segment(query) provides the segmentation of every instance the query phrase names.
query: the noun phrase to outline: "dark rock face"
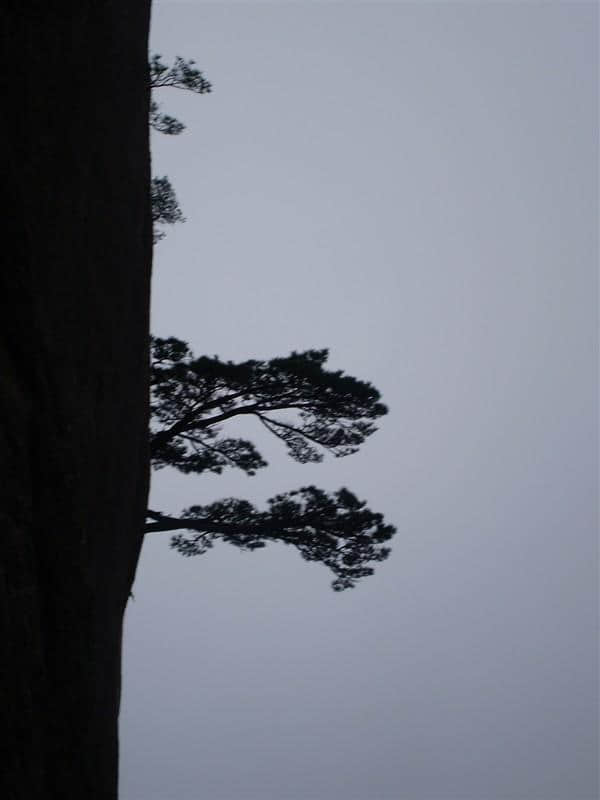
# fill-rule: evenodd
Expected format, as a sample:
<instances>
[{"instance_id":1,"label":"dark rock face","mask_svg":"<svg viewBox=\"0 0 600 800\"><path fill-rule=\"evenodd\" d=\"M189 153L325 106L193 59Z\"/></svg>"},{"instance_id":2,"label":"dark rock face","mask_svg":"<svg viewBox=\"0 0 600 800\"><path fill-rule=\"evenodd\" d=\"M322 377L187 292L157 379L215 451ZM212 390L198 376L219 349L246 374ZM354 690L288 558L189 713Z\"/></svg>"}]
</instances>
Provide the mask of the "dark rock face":
<instances>
[{"instance_id":1,"label":"dark rock face","mask_svg":"<svg viewBox=\"0 0 600 800\"><path fill-rule=\"evenodd\" d=\"M2 11L2 184L5 196L0 283L0 621L2 636L0 699L5 747L1 757L0 795L7 800L116 798L117 738L122 618L140 549L147 491L148 317L151 246L149 179L147 55L149 0L44 4L27 0L11 0Z\"/></svg>"}]
</instances>

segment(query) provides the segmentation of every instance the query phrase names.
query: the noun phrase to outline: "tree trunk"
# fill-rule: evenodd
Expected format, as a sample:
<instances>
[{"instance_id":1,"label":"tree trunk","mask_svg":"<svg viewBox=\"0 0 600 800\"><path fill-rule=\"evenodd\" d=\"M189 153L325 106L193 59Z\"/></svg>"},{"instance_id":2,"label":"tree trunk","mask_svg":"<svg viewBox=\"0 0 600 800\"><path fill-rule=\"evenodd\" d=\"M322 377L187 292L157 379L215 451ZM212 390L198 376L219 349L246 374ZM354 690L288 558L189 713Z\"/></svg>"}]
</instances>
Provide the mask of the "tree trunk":
<instances>
[{"instance_id":1,"label":"tree trunk","mask_svg":"<svg viewBox=\"0 0 600 800\"><path fill-rule=\"evenodd\" d=\"M115 799L117 791L117 734L122 620L141 544L147 490L148 320L151 237L149 185L147 46L149 0L82 0L53 4L22 0L2 4L2 183L6 205L2 243L4 266L0 274L0 617L2 643L0 697L6 744L0 767L0 795L7 800Z\"/></svg>"}]
</instances>

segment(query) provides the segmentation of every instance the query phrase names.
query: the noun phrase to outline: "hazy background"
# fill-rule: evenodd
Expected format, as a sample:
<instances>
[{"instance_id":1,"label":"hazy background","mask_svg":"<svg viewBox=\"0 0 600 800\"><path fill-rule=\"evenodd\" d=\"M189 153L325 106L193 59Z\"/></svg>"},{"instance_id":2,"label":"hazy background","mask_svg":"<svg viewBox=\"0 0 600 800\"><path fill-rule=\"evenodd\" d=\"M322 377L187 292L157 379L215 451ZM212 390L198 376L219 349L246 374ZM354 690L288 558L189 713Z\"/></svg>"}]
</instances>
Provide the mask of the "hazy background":
<instances>
[{"instance_id":1,"label":"hazy background","mask_svg":"<svg viewBox=\"0 0 600 800\"><path fill-rule=\"evenodd\" d=\"M170 551L166 534L147 539L127 616L122 731L122 800L592 800L596 797L597 731L597 125L598 9L595 3L154 3L152 50L196 59L215 87L205 98L166 89L157 99L189 126L181 137L154 137L154 173L170 175L188 220L156 247L152 331L189 340L197 352L237 359L283 355L294 349L330 346L332 366L374 382L391 408L373 439L355 456L314 466L298 466L251 425L244 432L258 440L272 465L251 479L233 472L201 479L163 470L155 475L151 507L168 512L234 494L260 503L278 491L313 482L331 490L345 484L398 527L391 557L353 591L333 594L327 568L303 562L294 550L275 545L251 555L224 545L191 560Z\"/></svg>"}]
</instances>

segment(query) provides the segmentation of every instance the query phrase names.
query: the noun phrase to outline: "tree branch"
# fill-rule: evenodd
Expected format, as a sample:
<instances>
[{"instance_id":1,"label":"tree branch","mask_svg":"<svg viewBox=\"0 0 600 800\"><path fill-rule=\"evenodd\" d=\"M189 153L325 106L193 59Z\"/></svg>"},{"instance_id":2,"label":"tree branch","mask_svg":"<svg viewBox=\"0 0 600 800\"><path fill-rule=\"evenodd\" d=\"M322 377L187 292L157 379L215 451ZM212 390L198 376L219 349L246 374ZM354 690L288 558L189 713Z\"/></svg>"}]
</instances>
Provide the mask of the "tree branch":
<instances>
[{"instance_id":1,"label":"tree branch","mask_svg":"<svg viewBox=\"0 0 600 800\"><path fill-rule=\"evenodd\" d=\"M148 510L145 515L155 522L145 524L144 533L172 532L178 530L192 530L201 533L210 533L218 535L232 535L245 532L261 536L272 536L282 528L269 525L245 525L226 523L216 523L206 519L194 518L177 518Z\"/></svg>"},{"instance_id":2,"label":"tree branch","mask_svg":"<svg viewBox=\"0 0 600 800\"><path fill-rule=\"evenodd\" d=\"M251 405L238 407L206 419L195 420L196 415L202 412L189 412L178 422L169 428L155 433L151 439L151 452L156 452L157 448L167 443L180 434L193 430L202 430L236 416L252 414L260 416L258 412L291 409L300 407L296 405L265 405L257 403Z\"/></svg>"},{"instance_id":3,"label":"tree branch","mask_svg":"<svg viewBox=\"0 0 600 800\"><path fill-rule=\"evenodd\" d=\"M199 452L196 447L196 444L211 451L217 454L231 463L232 466L237 466L235 460L215 446L211 445L204 441L188 434L182 436L186 441L190 441L196 450L196 452Z\"/></svg>"},{"instance_id":4,"label":"tree branch","mask_svg":"<svg viewBox=\"0 0 600 800\"><path fill-rule=\"evenodd\" d=\"M330 449L327 444L325 444L302 430L291 425L280 421L274 420L261 414L257 414L263 424L272 433L279 438L281 438L285 443L285 439L276 431L269 426L274 425L289 430L318 445L323 448Z\"/></svg>"}]
</instances>

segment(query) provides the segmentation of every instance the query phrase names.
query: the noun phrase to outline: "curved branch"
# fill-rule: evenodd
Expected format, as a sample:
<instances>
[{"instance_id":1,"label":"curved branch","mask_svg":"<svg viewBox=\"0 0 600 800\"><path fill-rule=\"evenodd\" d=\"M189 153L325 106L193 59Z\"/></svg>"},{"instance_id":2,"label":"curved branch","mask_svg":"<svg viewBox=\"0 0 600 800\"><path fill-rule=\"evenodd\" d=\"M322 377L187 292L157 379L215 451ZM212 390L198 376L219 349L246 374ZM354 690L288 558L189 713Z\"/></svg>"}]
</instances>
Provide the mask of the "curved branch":
<instances>
[{"instance_id":1,"label":"curved branch","mask_svg":"<svg viewBox=\"0 0 600 800\"><path fill-rule=\"evenodd\" d=\"M206 533L218 535L234 535L239 533L243 530L259 536L273 536L278 529L272 525L245 525L213 522L207 519L182 517L178 518L148 510L145 515L155 521L144 525L144 533L154 533L171 532L179 530L191 530L201 533Z\"/></svg>"},{"instance_id":2,"label":"curved branch","mask_svg":"<svg viewBox=\"0 0 600 800\"><path fill-rule=\"evenodd\" d=\"M156 453L159 447L169 442L177 436L190 431L205 429L239 415L255 415L260 417L260 411L284 410L298 407L291 405L268 405L256 403L246 406L239 406L206 419L195 419L207 406L199 410L186 413L182 419L170 427L153 434L151 440L151 453Z\"/></svg>"},{"instance_id":3,"label":"curved branch","mask_svg":"<svg viewBox=\"0 0 600 800\"><path fill-rule=\"evenodd\" d=\"M280 427L300 436L326 449L332 449L326 444L310 435L304 430L284 422L272 419L261 414L257 414L264 426L273 434L285 442L285 438L270 426L275 426Z\"/></svg>"}]
</instances>

